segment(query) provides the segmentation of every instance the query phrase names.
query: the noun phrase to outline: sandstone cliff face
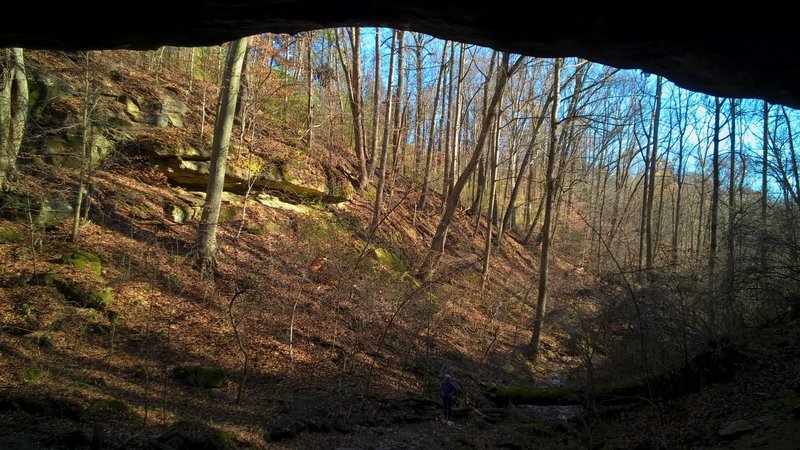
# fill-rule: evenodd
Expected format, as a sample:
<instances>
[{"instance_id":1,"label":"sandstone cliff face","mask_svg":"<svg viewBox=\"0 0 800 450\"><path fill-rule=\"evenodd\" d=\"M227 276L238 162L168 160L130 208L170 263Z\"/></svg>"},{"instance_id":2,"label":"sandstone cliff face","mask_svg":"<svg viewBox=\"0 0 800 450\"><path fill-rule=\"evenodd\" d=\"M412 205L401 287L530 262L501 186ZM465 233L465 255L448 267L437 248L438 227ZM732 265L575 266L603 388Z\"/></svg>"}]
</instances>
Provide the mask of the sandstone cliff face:
<instances>
[{"instance_id":1,"label":"sandstone cliff face","mask_svg":"<svg viewBox=\"0 0 800 450\"><path fill-rule=\"evenodd\" d=\"M173 184L191 191L205 191L211 155L214 102L209 99L203 106L184 87L164 83L164 87L153 84L133 70L109 70L89 72L92 79L88 96L76 77L60 71L60 67L38 66L29 77L32 110L39 132L30 140L27 151L34 161L67 168L79 168L85 157L88 167L98 168L108 156L143 157ZM260 136L252 135L231 145L225 184L226 191L237 194L267 194L292 203L339 203L352 199L353 187L347 161L343 159L322 158L323 150L305 148L298 139L269 137L275 132L266 131ZM84 104L91 105L84 148Z\"/></svg>"}]
</instances>

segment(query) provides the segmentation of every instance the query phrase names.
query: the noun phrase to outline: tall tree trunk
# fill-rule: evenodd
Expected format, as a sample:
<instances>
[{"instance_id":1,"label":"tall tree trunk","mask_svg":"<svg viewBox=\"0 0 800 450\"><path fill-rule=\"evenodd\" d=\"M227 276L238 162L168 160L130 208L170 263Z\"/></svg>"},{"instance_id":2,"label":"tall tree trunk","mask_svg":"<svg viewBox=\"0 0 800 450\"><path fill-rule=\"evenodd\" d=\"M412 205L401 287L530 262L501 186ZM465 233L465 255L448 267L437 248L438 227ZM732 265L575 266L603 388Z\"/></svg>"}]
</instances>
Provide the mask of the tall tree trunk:
<instances>
[{"instance_id":1,"label":"tall tree trunk","mask_svg":"<svg viewBox=\"0 0 800 450\"><path fill-rule=\"evenodd\" d=\"M763 139L762 160L761 183L760 213L761 227L759 247L760 261L762 270L766 270L767 264L767 216L768 188L768 173L769 121L769 102L763 101Z\"/></svg>"},{"instance_id":2,"label":"tall tree trunk","mask_svg":"<svg viewBox=\"0 0 800 450\"><path fill-rule=\"evenodd\" d=\"M452 165L451 172L456 175L460 169L459 159L460 151L460 141L463 100L463 79L465 47L463 43L458 46L460 47L458 58L458 68L455 95L456 99L454 109L453 130L451 142L452 148Z\"/></svg>"},{"instance_id":3,"label":"tall tree trunk","mask_svg":"<svg viewBox=\"0 0 800 450\"><path fill-rule=\"evenodd\" d=\"M535 124L531 133L531 139L525 152L512 187L509 200L509 206L504 215L502 222L502 229L506 229L510 227L511 223L511 216L513 213L513 209L511 206L515 203L519 193L519 190L522 185L526 170L527 170L534 152L537 141L539 131L546 117L545 112L548 108L553 96L549 96L542 107L540 115ZM498 246L502 239L502 232L498 238Z\"/></svg>"},{"instance_id":4,"label":"tall tree trunk","mask_svg":"<svg viewBox=\"0 0 800 450\"><path fill-rule=\"evenodd\" d=\"M497 182L498 157L499 151L499 121L495 120L493 127L494 129L493 133L494 137L490 145L491 150L488 155L489 173L489 204L487 216L487 232L485 241L482 270L481 292L483 292L488 279L491 253L492 232L492 228L497 212L496 186Z\"/></svg>"},{"instance_id":5,"label":"tall tree trunk","mask_svg":"<svg viewBox=\"0 0 800 450\"><path fill-rule=\"evenodd\" d=\"M81 220L81 213L88 180L88 175L90 168L91 160L90 137L89 132L91 125L90 119L93 107L90 103L90 52L86 51L83 55L85 64L83 101L82 120L82 131L80 169L78 183L78 189L74 205L73 225L70 238L71 242L77 242L79 235Z\"/></svg>"},{"instance_id":6,"label":"tall tree trunk","mask_svg":"<svg viewBox=\"0 0 800 450\"><path fill-rule=\"evenodd\" d=\"M15 177L17 165L17 158L25 131L28 112L28 91L23 49L19 48L0 49L0 191L10 190L10 182Z\"/></svg>"},{"instance_id":7,"label":"tall tree trunk","mask_svg":"<svg viewBox=\"0 0 800 450\"><path fill-rule=\"evenodd\" d=\"M662 82L662 76L657 76L656 101L653 120L653 130L652 149L649 164L650 162L648 189L646 211L646 271L648 275L652 274L653 269L654 257L652 223L654 194L655 192L655 177L658 152L658 136L660 117L661 102Z\"/></svg>"},{"instance_id":8,"label":"tall tree trunk","mask_svg":"<svg viewBox=\"0 0 800 450\"><path fill-rule=\"evenodd\" d=\"M348 89L348 96L351 108L351 113L353 121L353 125L356 155L359 163L359 190L363 191L369 182L369 176L366 159L364 140L363 103L361 88L362 78L361 72L360 43L360 27L352 27L348 31L352 57L352 65L349 70L344 58L339 39L338 29L336 32L336 44L338 56L346 78Z\"/></svg>"},{"instance_id":9,"label":"tall tree trunk","mask_svg":"<svg viewBox=\"0 0 800 450\"><path fill-rule=\"evenodd\" d=\"M452 184L453 174L451 173L452 163L450 148L450 125L452 97L453 75L453 56L454 42L446 42L444 52L447 53L447 44L450 44L450 56L447 61L447 71L443 83L443 90L446 85L448 89L442 93L442 108L440 122L440 133L439 148L444 151L444 162L442 184L442 197L446 198ZM442 209L444 209L444 203L442 203Z\"/></svg>"},{"instance_id":10,"label":"tall tree trunk","mask_svg":"<svg viewBox=\"0 0 800 450\"><path fill-rule=\"evenodd\" d=\"M402 122L404 82L404 56L405 50L404 45L405 31L399 29L397 37L397 83L395 91L395 98L394 102L392 144L393 163L392 172L393 177L396 175L398 164L403 164L401 152Z\"/></svg>"},{"instance_id":11,"label":"tall tree trunk","mask_svg":"<svg viewBox=\"0 0 800 450\"><path fill-rule=\"evenodd\" d=\"M728 268L727 279L731 305L730 313L733 313L733 307L736 301L735 282L735 244L736 204L735 200L736 192L736 170L735 166L736 156L736 103L734 99L729 99L730 105L730 145L731 145L729 157L730 169L728 192L728 207L729 211L728 218L727 242L728 258Z\"/></svg>"},{"instance_id":12,"label":"tall tree trunk","mask_svg":"<svg viewBox=\"0 0 800 450\"><path fill-rule=\"evenodd\" d=\"M547 302L548 274L552 210L553 197L556 186L553 174L554 166L557 153L557 146L558 110L560 102L560 85L562 58L557 58L553 73L553 88L549 144L546 171L546 179L544 217L543 236L540 260L537 300L537 305L530 345L529 356L534 361L538 358L545 310Z\"/></svg>"},{"instance_id":13,"label":"tall tree trunk","mask_svg":"<svg viewBox=\"0 0 800 450\"><path fill-rule=\"evenodd\" d=\"M224 185L228 150L234 118L242 66L249 38L245 37L231 43L226 64L219 98L218 115L215 122L215 126L205 203L203 209L199 230L197 244L198 257L201 267L201 276L209 275L213 272L216 262L217 241L216 234Z\"/></svg>"},{"instance_id":14,"label":"tall tree trunk","mask_svg":"<svg viewBox=\"0 0 800 450\"><path fill-rule=\"evenodd\" d=\"M381 28L375 27L375 53L374 60L375 64L374 68L375 72L375 80L373 88L373 128L371 148L369 164L367 172L369 178L373 178L378 158L378 143L380 116L380 103L382 82L381 81Z\"/></svg>"},{"instance_id":15,"label":"tall tree trunk","mask_svg":"<svg viewBox=\"0 0 800 450\"><path fill-rule=\"evenodd\" d=\"M445 201L445 208L432 240L431 249L426 258L423 269L426 278L430 277L438 264L439 259L444 251L447 232L460 199L461 193L469 178L476 167L482 154L495 117L499 112L499 106L507 81L521 65L525 58L521 57L509 68L510 54L503 52L501 63L498 67L498 77L491 100L487 108L487 114L483 119L480 132L472 155L463 172L459 177Z\"/></svg>"},{"instance_id":16,"label":"tall tree trunk","mask_svg":"<svg viewBox=\"0 0 800 450\"><path fill-rule=\"evenodd\" d=\"M313 62L312 58L313 54L313 31L307 31L307 38L308 42L307 47L307 71L306 75L307 101L307 118L306 122L307 128L306 143L309 148L312 148L314 137L314 127L313 123L314 111L313 86Z\"/></svg>"},{"instance_id":17,"label":"tall tree trunk","mask_svg":"<svg viewBox=\"0 0 800 450\"><path fill-rule=\"evenodd\" d=\"M249 60L248 56L249 52L249 45L244 53L241 74L240 86L236 103L236 109L235 116L242 129L242 135L244 134L246 126L245 121L246 117L245 116L248 103L249 93L248 72Z\"/></svg>"},{"instance_id":18,"label":"tall tree trunk","mask_svg":"<svg viewBox=\"0 0 800 450\"><path fill-rule=\"evenodd\" d=\"M709 285L712 289L714 286L714 279L716 270L717 250L718 207L719 201L720 182L719 163L719 148L720 116L722 101L717 97L715 97L715 114L712 165L712 194L710 216L710 236L709 259L708 263Z\"/></svg>"},{"instance_id":19,"label":"tall tree trunk","mask_svg":"<svg viewBox=\"0 0 800 450\"><path fill-rule=\"evenodd\" d=\"M379 225L381 217L381 210L385 186L387 154L391 132L390 127L392 120L392 81L394 76L395 62L395 50L398 34L397 30L393 30L392 41L389 65L389 72L386 95L387 101L384 124L385 125L383 138L380 157L380 165L378 177L378 182L373 213L372 228L374 229Z\"/></svg>"},{"instance_id":20,"label":"tall tree trunk","mask_svg":"<svg viewBox=\"0 0 800 450\"><path fill-rule=\"evenodd\" d=\"M423 129L423 100L424 96L423 87L423 63L424 59L423 46L423 35L420 33L414 33L415 42L416 82L416 105L414 143L415 154L414 159L414 171L413 178L416 183L419 175L421 161L423 156L424 140L422 135Z\"/></svg>"},{"instance_id":21,"label":"tall tree trunk","mask_svg":"<svg viewBox=\"0 0 800 450\"><path fill-rule=\"evenodd\" d=\"M435 138L435 129L438 105L446 68L446 45L443 51L437 83L435 91L433 107L431 115L429 130L425 169L423 178L422 191L418 206L419 209L425 209L430 189L430 178L432 166L433 154Z\"/></svg>"}]
</instances>

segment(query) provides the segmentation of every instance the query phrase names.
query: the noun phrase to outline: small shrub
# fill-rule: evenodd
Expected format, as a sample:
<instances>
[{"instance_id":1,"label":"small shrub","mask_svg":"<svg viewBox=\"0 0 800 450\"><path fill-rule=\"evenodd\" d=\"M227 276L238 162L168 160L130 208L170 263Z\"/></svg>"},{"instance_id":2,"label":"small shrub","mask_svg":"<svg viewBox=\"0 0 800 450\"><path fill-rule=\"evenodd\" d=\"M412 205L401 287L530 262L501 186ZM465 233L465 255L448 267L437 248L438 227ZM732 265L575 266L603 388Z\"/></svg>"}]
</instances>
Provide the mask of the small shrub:
<instances>
[{"instance_id":1,"label":"small shrub","mask_svg":"<svg viewBox=\"0 0 800 450\"><path fill-rule=\"evenodd\" d=\"M179 275L178 275L174 273L170 273L167 277L167 284L169 288L178 288L182 285L182 281Z\"/></svg>"},{"instance_id":2,"label":"small shrub","mask_svg":"<svg viewBox=\"0 0 800 450\"><path fill-rule=\"evenodd\" d=\"M23 381L30 382L38 380L44 377L45 373L41 367L37 366L31 366L21 373L21 378Z\"/></svg>"},{"instance_id":3,"label":"small shrub","mask_svg":"<svg viewBox=\"0 0 800 450\"><path fill-rule=\"evenodd\" d=\"M21 236L18 230L6 228L0 228L0 244L11 244L19 242Z\"/></svg>"}]
</instances>

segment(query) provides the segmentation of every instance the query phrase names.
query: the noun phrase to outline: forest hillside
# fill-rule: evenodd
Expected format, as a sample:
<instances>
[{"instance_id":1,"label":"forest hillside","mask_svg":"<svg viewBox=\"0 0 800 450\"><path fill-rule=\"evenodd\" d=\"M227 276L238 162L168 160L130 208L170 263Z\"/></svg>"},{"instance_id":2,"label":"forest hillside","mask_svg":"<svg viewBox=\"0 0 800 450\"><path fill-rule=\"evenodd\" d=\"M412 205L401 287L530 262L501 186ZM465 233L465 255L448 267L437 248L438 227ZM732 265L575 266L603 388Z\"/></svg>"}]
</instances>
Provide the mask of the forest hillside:
<instances>
[{"instance_id":1,"label":"forest hillside","mask_svg":"<svg viewBox=\"0 0 800 450\"><path fill-rule=\"evenodd\" d=\"M4 49L4 139L0 201L0 442L3 448L574 448L746 447L794 448L800 400L798 326L797 168L792 129L797 113L781 106L701 96L654 78L575 59L524 58L405 32L355 28L294 35L261 35L239 45L190 49L165 47L156 51L50 52ZM451 375L461 389L450 421L442 418L440 390L444 375Z\"/></svg>"}]
</instances>

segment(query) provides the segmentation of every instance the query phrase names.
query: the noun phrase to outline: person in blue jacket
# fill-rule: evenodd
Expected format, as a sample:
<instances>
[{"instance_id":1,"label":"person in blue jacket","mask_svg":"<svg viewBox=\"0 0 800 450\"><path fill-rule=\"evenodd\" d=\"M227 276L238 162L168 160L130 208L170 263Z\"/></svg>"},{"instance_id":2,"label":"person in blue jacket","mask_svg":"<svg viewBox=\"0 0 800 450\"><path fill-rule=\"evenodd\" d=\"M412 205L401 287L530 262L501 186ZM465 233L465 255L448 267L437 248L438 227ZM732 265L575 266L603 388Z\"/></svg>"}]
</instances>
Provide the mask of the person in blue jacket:
<instances>
[{"instance_id":1,"label":"person in blue jacket","mask_svg":"<svg viewBox=\"0 0 800 450\"><path fill-rule=\"evenodd\" d=\"M452 418L452 409L454 398L460 393L460 389L452 379L451 375L445 375L444 380L442 384L441 391L443 401L445 420L450 421Z\"/></svg>"}]
</instances>

